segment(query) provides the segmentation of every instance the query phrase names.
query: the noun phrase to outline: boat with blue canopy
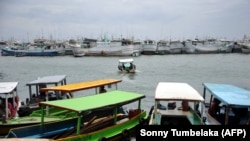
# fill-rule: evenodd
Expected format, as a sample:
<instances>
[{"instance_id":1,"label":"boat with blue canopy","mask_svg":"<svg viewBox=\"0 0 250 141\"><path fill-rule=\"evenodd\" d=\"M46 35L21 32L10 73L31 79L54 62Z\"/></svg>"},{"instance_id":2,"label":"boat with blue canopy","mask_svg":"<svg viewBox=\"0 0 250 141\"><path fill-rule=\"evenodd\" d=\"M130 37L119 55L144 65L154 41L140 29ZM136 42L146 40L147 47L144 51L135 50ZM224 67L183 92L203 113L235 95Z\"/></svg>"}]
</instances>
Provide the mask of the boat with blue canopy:
<instances>
[{"instance_id":1,"label":"boat with blue canopy","mask_svg":"<svg viewBox=\"0 0 250 141\"><path fill-rule=\"evenodd\" d=\"M210 83L203 83L204 90L203 91L203 96L204 98L208 97L206 92L210 93L209 101L210 102L206 104L207 108L207 112L206 112L209 118L213 120L218 121L219 124L226 125L234 125L249 124L250 120L250 109L249 111L250 105L250 91L246 89L230 84ZM219 106L220 110L218 112L215 116L212 116L209 111L209 108L212 108L212 104L214 101L215 98L219 102ZM210 123L208 120L208 124L212 124L214 123Z\"/></svg>"}]
</instances>

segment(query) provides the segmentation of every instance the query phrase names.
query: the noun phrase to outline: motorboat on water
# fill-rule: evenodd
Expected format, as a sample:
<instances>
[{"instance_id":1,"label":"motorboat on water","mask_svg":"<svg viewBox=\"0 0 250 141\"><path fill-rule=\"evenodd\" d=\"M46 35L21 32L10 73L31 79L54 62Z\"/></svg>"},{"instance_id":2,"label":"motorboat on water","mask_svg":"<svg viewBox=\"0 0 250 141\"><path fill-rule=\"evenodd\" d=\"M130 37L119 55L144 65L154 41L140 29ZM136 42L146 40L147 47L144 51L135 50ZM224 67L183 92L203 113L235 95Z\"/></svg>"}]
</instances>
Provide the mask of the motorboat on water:
<instances>
[{"instance_id":1,"label":"motorboat on water","mask_svg":"<svg viewBox=\"0 0 250 141\"><path fill-rule=\"evenodd\" d=\"M133 58L129 58L127 59L119 59L118 64L119 62L118 67L118 69L122 72L134 73L136 70L136 65L134 63L134 59Z\"/></svg>"}]
</instances>

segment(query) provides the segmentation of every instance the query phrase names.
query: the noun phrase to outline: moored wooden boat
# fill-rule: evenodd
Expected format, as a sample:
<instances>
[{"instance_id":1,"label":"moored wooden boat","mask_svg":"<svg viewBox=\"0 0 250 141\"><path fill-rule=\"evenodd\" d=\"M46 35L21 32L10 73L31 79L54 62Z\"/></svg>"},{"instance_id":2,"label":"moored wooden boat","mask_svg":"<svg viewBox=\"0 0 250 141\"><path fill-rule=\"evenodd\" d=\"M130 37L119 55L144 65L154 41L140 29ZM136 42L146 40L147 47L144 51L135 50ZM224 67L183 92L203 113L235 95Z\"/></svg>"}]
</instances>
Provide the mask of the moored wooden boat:
<instances>
[{"instance_id":1,"label":"moored wooden boat","mask_svg":"<svg viewBox=\"0 0 250 141\"><path fill-rule=\"evenodd\" d=\"M52 76L47 76L39 77L36 79L27 83L26 82L26 86L28 86L29 94L29 98L26 99L26 105L24 105L24 109L28 107L27 106L31 109L31 111L38 109L39 109L39 102L46 99L46 95L40 91L43 88L53 86L65 85L67 84L66 75L50 75ZM57 95L52 94L50 95L48 95L47 99L50 100L55 100L56 96ZM22 107L19 109L22 110ZM21 111L19 114L22 114ZM26 115L25 112L24 115ZM19 115L21 116L23 115Z\"/></svg>"},{"instance_id":2,"label":"moored wooden boat","mask_svg":"<svg viewBox=\"0 0 250 141\"><path fill-rule=\"evenodd\" d=\"M33 49L21 50L16 50L5 47L6 48L2 48L2 56L19 56L17 57L22 56L57 56L61 55L60 51L59 50L49 49L41 49L37 50Z\"/></svg>"},{"instance_id":3,"label":"moored wooden boat","mask_svg":"<svg viewBox=\"0 0 250 141\"><path fill-rule=\"evenodd\" d=\"M72 97L74 92L80 91L88 89L95 89L96 93L99 93L98 90L100 86L104 86L107 85L111 87L111 85L115 85L115 89L117 89L117 83L121 82L121 80L117 79L104 79L88 81L76 83L66 84L65 79L66 78L63 74L62 76L44 77L40 79L28 83L29 86L36 84L47 84L51 84L53 85L49 87L40 88L41 92L46 94L47 96L51 92L53 92L56 96L58 100L62 100L65 95L71 93ZM31 114L24 116L7 120L6 123L0 123L0 127L2 135L3 134L7 134L11 128L16 128L22 126L27 126L36 124L40 124L41 120L40 121L43 112L46 112L46 116L44 118L44 123L50 122L54 122L58 121L63 122L64 120L71 119L76 117L76 114L66 110L63 110L51 107L45 110L40 109L41 107L39 109L33 110ZM57 84L56 82L60 82L61 83L65 85L61 85ZM52 84L56 83L57 87Z\"/></svg>"},{"instance_id":4,"label":"moored wooden boat","mask_svg":"<svg viewBox=\"0 0 250 141\"><path fill-rule=\"evenodd\" d=\"M147 55L155 55L157 52L157 42L155 40L147 39L143 41L143 43L142 54Z\"/></svg>"},{"instance_id":5,"label":"moored wooden boat","mask_svg":"<svg viewBox=\"0 0 250 141\"><path fill-rule=\"evenodd\" d=\"M19 116L20 110L26 109L22 107L18 97L17 86L18 86L18 82L1 82L0 85L0 94L4 96L3 101L1 107L3 106L6 109L0 109L6 112L2 117L1 115L0 130L0 136L5 135L8 133L10 129L18 127L31 125L35 124L39 124L40 122L42 110L41 109L37 109L31 112L29 108L25 108L29 110L25 112L29 113L30 114L23 116L24 115ZM64 111L56 109L50 108L49 111L44 119L44 122L49 122L61 120L69 118L70 118L76 115L72 114L64 110ZM12 105L15 111L11 110L11 107ZM5 111L11 111L10 114ZM9 106L10 103L11 106Z\"/></svg>"},{"instance_id":6,"label":"moored wooden boat","mask_svg":"<svg viewBox=\"0 0 250 141\"><path fill-rule=\"evenodd\" d=\"M157 42L157 47L156 54L161 55L170 54L170 46L168 41L166 40L161 40Z\"/></svg>"},{"instance_id":7,"label":"moored wooden boat","mask_svg":"<svg viewBox=\"0 0 250 141\"><path fill-rule=\"evenodd\" d=\"M61 100L57 101L48 101L40 103L45 110L46 106L54 107L78 113L77 119L77 123L73 124L69 123L58 124L61 126L52 126L48 123L43 123L43 118L41 118L41 125L28 126L20 128L12 129L6 138L12 137L25 138L48 138L56 140L84 140L88 141L93 140L100 140L129 137L135 129L137 125L144 124L147 118L147 114L145 110L141 109L141 101L146 95L131 92L115 90L108 92L105 94L92 95L78 98ZM110 115L104 115L106 116L95 118L94 116L91 120L83 121L88 114L85 113L93 112L98 110L111 111ZM130 114L126 115L127 114L119 111L121 107L135 102L138 105L136 110L131 110ZM46 129L44 130L37 130L39 129ZM22 134L23 131L26 134Z\"/></svg>"},{"instance_id":8,"label":"moored wooden boat","mask_svg":"<svg viewBox=\"0 0 250 141\"><path fill-rule=\"evenodd\" d=\"M204 103L204 99L203 98L193 87L186 83L172 82L159 82L156 88L155 95L155 104L152 108L150 113L153 112L150 115L149 125L203 125L203 118L196 106L197 106L198 103ZM166 106L163 104L166 103Z\"/></svg>"},{"instance_id":9,"label":"moored wooden boat","mask_svg":"<svg viewBox=\"0 0 250 141\"><path fill-rule=\"evenodd\" d=\"M118 39L116 40L114 39L110 41L97 41L95 46L92 47L88 49L87 53L86 51L86 56L133 56L135 57L140 55L140 48L138 48L138 44L136 47L134 44L133 40L127 39Z\"/></svg>"},{"instance_id":10,"label":"moored wooden boat","mask_svg":"<svg viewBox=\"0 0 250 141\"><path fill-rule=\"evenodd\" d=\"M221 124L222 125L245 125L250 123L250 109L249 111L250 105L250 91L246 89L233 85L229 84L211 83L203 83L204 90L203 92L203 96L204 98L208 97L209 98L209 103L205 105L207 105L206 114L207 112L206 123L206 124L213 125ZM217 98L220 103L219 106L220 109L216 115L211 115L209 111L209 108L211 108L213 99ZM205 94L208 94L206 92L210 92L210 97L209 97ZM215 121L216 122L211 122L211 121Z\"/></svg>"}]
</instances>

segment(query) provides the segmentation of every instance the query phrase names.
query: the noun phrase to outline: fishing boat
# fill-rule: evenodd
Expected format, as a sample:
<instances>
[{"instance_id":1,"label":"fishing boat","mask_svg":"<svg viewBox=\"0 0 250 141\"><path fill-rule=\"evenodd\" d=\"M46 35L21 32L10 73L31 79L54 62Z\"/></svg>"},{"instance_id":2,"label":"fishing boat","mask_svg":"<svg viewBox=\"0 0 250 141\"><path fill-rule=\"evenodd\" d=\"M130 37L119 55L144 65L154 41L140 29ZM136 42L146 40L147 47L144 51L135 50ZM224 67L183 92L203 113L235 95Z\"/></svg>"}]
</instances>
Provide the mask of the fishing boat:
<instances>
[{"instance_id":1,"label":"fishing boat","mask_svg":"<svg viewBox=\"0 0 250 141\"><path fill-rule=\"evenodd\" d=\"M86 45L87 44L85 44L82 42L78 40L70 39L69 42L68 46L71 48L72 48L73 53L74 57L80 57L85 56L86 52L88 49Z\"/></svg>"},{"instance_id":2,"label":"fishing boat","mask_svg":"<svg viewBox=\"0 0 250 141\"><path fill-rule=\"evenodd\" d=\"M2 48L1 52L2 56L18 56L16 57L25 56L57 56L61 55L61 52L59 50L55 49L50 49L35 47L30 47L32 46L28 47L28 49L17 49L17 50L9 48L9 47Z\"/></svg>"},{"instance_id":3,"label":"fishing boat","mask_svg":"<svg viewBox=\"0 0 250 141\"><path fill-rule=\"evenodd\" d=\"M0 84L1 88L0 86L1 95L4 95L4 98L3 98L5 106L4 105L5 109L4 111L11 111L13 105L14 111L9 114L6 113L4 117L2 118L2 122L0 122L0 135L6 135L12 127L13 128L23 126L31 125L40 123L40 120L42 111L39 106L39 101L32 103L27 103L26 105L19 99L18 94L17 88L18 82L4 82ZM36 86L38 92L39 87L37 86L40 84L54 84L62 83L62 84L66 83L66 76L64 75L60 75L56 76L47 76L29 83L28 84L30 93L32 89L31 86ZM70 118L73 116L65 111L59 111L56 109L51 108L48 114L44 120L45 122L49 122L54 121ZM6 104L10 104L12 105L10 106Z\"/></svg>"},{"instance_id":4,"label":"fishing boat","mask_svg":"<svg viewBox=\"0 0 250 141\"><path fill-rule=\"evenodd\" d=\"M34 111L31 115L22 117L18 117L18 113L20 109L20 103L18 97L18 92L17 90L18 82L1 82L0 85L0 95L4 97L4 98L1 99L1 108L5 107L3 108L5 109L0 109L2 110L6 113L1 116L0 129L0 136L3 136L7 134L11 128L19 127L24 126L35 124L40 124L41 114L40 115L38 114L43 112L39 111ZM57 113L54 112L52 108L51 111L49 115L45 117L44 122L47 122L59 120L67 118L70 118L70 115L66 115L65 112ZM58 114L58 116L55 116L55 114ZM11 108L13 105L13 111L12 108ZM10 113L8 112L9 110L10 112ZM60 113L60 117L59 115Z\"/></svg>"},{"instance_id":5,"label":"fishing boat","mask_svg":"<svg viewBox=\"0 0 250 141\"><path fill-rule=\"evenodd\" d=\"M100 86L103 86L108 85L108 88L115 84L115 89L117 89L117 83L121 82L121 80L113 79L107 79L95 80L83 82L76 83L66 84L66 76L64 75L58 75L56 76L48 76L40 78L34 81L28 83L28 86L36 86L36 84L47 84L46 86L48 86L39 89L40 92L45 94L47 96L41 101L47 101L67 99L73 98L73 93L76 92L88 89L94 88L96 91L96 93L99 93L98 90ZM40 121L42 113L45 112L44 109L43 111L39 105L36 110L32 110L32 112L28 111L31 109L27 108L23 108L23 111L27 112L27 110L29 114L15 118L9 119L4 123L0 123L0 127L2 134L7 134L11 128L15 128L23 126L33 125L36 124L40 124ZM51 107L48 107L46 110L46 115L44 118L44 122L57 122L61 123L66 121L64 120L69 120L69 122L74 121L76 114L66 110L63 110ZM50 95L49 97L50 93L53 93L53 99L51 99ZM39 103L34 103L40 105L41 100ZM63 84L61 85L57 84L59 83Z\"/></svg>"},{"instance_id":6,"label":"fishing boat","mask_svg":"<svg viewBox=\"0 0 250 141\"><path fill-rule=\"evenodd\" d=\"M170 54L170 49L169 42L166 40L161 40L157 42L157 47L156 54L162 55L169 54Z\"/></svg>"},{"instance_id":7,"label":"fishing boat","mask_svg":"<svg viewBox=\"0 0 250 141\"><path fill-rule=\"evenodd\" d=\"M123 72L134 73L136 70L136 64L135 66L133 58L130 58L126 59L119 59L118 62L118 67L119 71Z\"/></svg>"},{"instance_id":8,"label":"fishing boat","mask_svg":"<svg viewBox=\"0 0 250 141\"><path fill-rule=\"evenodd\" d=\"M143 41L143 45L142 54L147 55L155 55L157 52L157 42L155 40L149 39L147 39Z\"/></svg>"},{"instance_id":9,"label":"fishing boat","mask_svg":"<svg viewBox=\"0 0 250 141\"><path fill-rule=\"evenodd\" d=\"M159 82L156 88L154 102L155 100L155 104L152 107L149 113L150 118L149 121L149 125L182 125L180 126L187 125L203 125L203 119L202 115L198 109L197 106L198 103L204 103L204 99L203 98L193 87L186 83L174 82Z\"/></svg>"},{"instance_id":10,"label":"fishing boat","mask_svg":"<svg viewBox=\"0 0 250 141\"><path fill-rule=\"evenodd\" d=\"M211 83L204 83L202 84L204 88L203 95L204 98L208 98L209 103L205 104L207 105L206 113L207 115L206 119L206 124L210 124L215 125L213 124L230 125L245 125L250 123L250 109L249 111L250 105L250 91L246 89L233 85L229 84ZM215 98L219 101L219 108L220 108L218 112L215 116L211 115L209 111L209 108L211 108ZM207 91L210 95L210 97L208 96L207 95ZM215 122L210 122L212 121L217 121Z\"/></svg>"},{"instance_id":11,"label":"fishing boat","mask_svg":"<svg viewBox=\"0 0 250 141\"><path fill-rule=\"evenodd\" d=\"M74 112L78 114L76 123L72 122L65 122L62 124L55 123L49 124L43 122L44 112L41 121L41 125L36 125L23 127L12 129L6 137L7 138L47 138L55 140L61 140L65 141L70 140L80 140L91 141L112 139L116 139L129 138L135 131L137 125L144 124L147 118L147 114L145 110L141 109L141 103L143 98L145 98L145 95L137 93L125 91L114 90L106 93L107 94L96 94L78 98L61 100L55 101L48 101L40 103L44 110L48 106L66 110ZM85 121L85 117L89 117L87 113L97 111L102 113L109 111L110 114L106 115L102 117L93 117L92 119ZM119 110L125 106L133 103L137 105L137 109L129 110L128 114L124 113Z\"/></svg>"},{"instance_id":12,"label":"fishing boat","mask_svg":"<svg viewBox=\"0 0 250 141\"><path fill-rule=\"evenodd\" d=\"M38 78L27 83L26 82L26 86L28 86L29 96L30 97L25 100L26 102L26 104L22 104L24 105L20 107L19 116L25 116L28 114L24 112L26 111L27 113L27 108L31 110L29 111L33 111L39 109L39 102L46 99L46 96L45 93L44 93L40 91L42 87L43 88L53 86L65 85L67 84L66 75L50 75L52 76L48 76L38 77ZM57 98L55 94L53 93L51 93L47 95L48 97L47 99L50 100L54 100Z\"/></svg>"},{"instance_id":13,"label":"fishing boat","mask_svg":"<svg viewBox=\"0 0 250 141\"><path fill-rule=\"evenodd\" d=\"M66 84L66 75L60 75L56 76L49 76L41 78L38 79L27 84L29 86L30 92L31 94L32 92L30 87L33 85L42 84L48 84L44 87L39 87L39 92L44 94L45 95L39 102L34 104L39 104L35 107L38 107L38 109L33 111L30 116L37 116L37 114L40 118L42 111L40 105L40 101L48 101L65 99L69 99L74 98L74 93L77 92L89 89L95 89L95 94L100 93L100 88L103 87L108 86L110 89L114 84L115 86L115 90L119 89L118 88L118 83L122 81L123 80L117 79L103 79L87 81L74 83L68 84ZM63 115L65 111L58 111L55 109L50 109L50 113L54 115L59 115L57 114L63 113ZM48 86L49 84L55 84L51 86L49 88ZM57 84L61 82L61 85ZM50 96L52 92L53 96ZM41 97L38 98L41 99Z\"/></svg>"},{"instance_id":14,"label":"fishing boat","mask_svg":"<svg viewBox=\"0 0 250 141\"><path fill-rule=\"evenodd\" d=\"M169 46L170 54L182 54L185 46L184 46L183 42L182 42L178 40L174 41L170 41Z\"/></svg>"},{"instance_id":15,"label":"fishing boat","mask_svg":"<svg viewBox=\"0 0 250 141\"><path fill-rule=\"evenodd\" d=\"M87 53L86 51L86 56L133 56L135 57L140 56L140 49L138 45L135 45L134 41L129 39L113 39L115 40L107 41L97 41L95 46L92 47L88 49Z\"/></svg>"}]
</instances>

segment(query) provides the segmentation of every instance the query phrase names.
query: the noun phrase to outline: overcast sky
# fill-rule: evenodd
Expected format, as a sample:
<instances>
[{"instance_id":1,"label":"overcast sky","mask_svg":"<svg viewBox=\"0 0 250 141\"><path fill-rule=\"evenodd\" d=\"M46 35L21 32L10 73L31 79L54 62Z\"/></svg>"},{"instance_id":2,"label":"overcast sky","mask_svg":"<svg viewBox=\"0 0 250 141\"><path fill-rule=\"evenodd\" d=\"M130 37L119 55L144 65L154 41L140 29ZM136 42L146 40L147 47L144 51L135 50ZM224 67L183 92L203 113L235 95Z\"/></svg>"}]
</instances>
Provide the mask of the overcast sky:
<instances>
[{"instance_id":1,"label":"overcast sky","mask_svg":"<svg viewBox=\"0 0 250 141\"><path fill-rule=\"evenodd\" d=\"M0 39L7 40L11 38L22 41L32 40L35 38L45 38L64 39L85 37L88 38L100 38L105 36L109 38L128 38L133 37L136 39L153 39L157 40L164 39L176 39L178 40L200 38L224 38L230 40L242 39L244 35L250 36L250 0L39 0L0 0Z\"/></svg>"}]
</instances>

